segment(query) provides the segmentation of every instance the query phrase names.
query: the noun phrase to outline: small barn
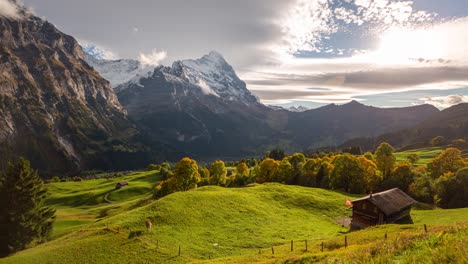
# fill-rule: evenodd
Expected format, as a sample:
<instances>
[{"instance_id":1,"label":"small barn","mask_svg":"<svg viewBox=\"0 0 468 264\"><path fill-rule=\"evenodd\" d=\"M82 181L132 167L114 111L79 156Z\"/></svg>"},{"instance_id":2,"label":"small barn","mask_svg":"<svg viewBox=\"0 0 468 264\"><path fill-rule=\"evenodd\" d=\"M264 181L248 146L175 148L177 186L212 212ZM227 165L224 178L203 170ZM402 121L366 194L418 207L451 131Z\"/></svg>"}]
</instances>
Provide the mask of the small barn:
<instances>
[{"instance_id":1,"label":"small barn","mask_svg":"<svg viewBox=\"0 0 468 264\"><path fill-rule=\"evenodd\" d=\"M386 191L368 195L362 198L351 201L353 213L351 223L351 228L356 229L365 228L369 226L384 224L394 223L406 218L410 218L410 214L411 206L417 202L398 188L394 188Z\"/></svg>"},{"instance_id":2,"label":"small barn","mask_svg":"<svg viewBox=\"0 0 468 264\"><path fill-rule=\"evenodd\" d=\"M128 182L124 181L120 181L122 182L118 182L115 187L116 191L118 189L121 189L123 187L128 186Z\"/></svg>"}]
</instances>

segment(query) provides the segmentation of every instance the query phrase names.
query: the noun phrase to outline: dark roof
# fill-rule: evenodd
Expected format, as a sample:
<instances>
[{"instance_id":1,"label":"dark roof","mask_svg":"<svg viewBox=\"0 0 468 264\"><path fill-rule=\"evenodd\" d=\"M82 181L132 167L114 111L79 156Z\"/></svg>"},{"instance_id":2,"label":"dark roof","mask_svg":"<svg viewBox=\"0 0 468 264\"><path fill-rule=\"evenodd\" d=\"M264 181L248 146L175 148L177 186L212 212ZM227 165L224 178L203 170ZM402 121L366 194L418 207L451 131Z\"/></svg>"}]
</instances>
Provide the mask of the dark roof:
<instances>
[{"instance_id":1,"label":"dark roof","mask_svg":"<svg viewBox=\"0 0 468 264\"><path fill-rule=\"evenodd\" d=\"M122 181L116 184L117 185L121 185L119 186L128 185L128 182L124 181Z\"/></svg>"},{"instance_id":2,"label":"dark roof","mask_svg":"<svg viewBox=\"0 0 468 264\"><path fill-rule=\"evenodd\" d=\"M369 200L373 204L383 211L387 216L397 212L417 202L398 188L394 188L383 192L372 194L350 202L353 203L365 200Z\"/></svg>"}]
</instances>

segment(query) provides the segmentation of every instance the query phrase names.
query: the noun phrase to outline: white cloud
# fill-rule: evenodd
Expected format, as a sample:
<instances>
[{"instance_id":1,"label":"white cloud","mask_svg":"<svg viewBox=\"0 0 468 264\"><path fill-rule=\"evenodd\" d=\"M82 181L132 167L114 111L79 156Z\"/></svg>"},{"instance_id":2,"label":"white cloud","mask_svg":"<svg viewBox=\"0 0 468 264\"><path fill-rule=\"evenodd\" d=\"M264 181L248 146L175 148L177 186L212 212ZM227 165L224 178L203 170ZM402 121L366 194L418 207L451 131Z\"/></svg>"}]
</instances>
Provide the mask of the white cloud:
<instances>
[{"instance_id":1,"label":"white cloud","mask_svg":"<svg viewBox=\"0 0 468 264\"><path fill-rule=\"evenodd\" d=\"M20 17L18 6L8 0L0 0L0 16L4 16L17 19L17 18L21 18Z\"/></svg>"},{"instance_id":2,"label":"white cloud","mask_svg":"<svg viewBox=\"0 0 468 264\"><path fill-rule=\"evenodd\" d=\"M151 66L155 66L161 64L161 63L167 56L167 52L162 50L163 51L158 51L157 49L153 49L150 53L146 54L140 52L139 56L139 60L142 64Z\"/></svg>"},{"instance_id":3,"label":"white cloud","mask_svg":"<svg viewBox=\"0 0 468 264\"><path fill-rule=\"evenodd\" d=\"M139 28L137 27L133 27L132 31L133 29L133 32L137 33L135 32L139 32Z\"/></svg>"},{"instance_id":4,"label":"white cloud","mask_svg":"<svg viewBox=\"0 0 468 264\"><path fill-rule=\"evenodd\" d=\"M437 107L438 108L443 109L462 103L468 103L468 96L464 95L448 95L446 96L435 97L421 98L420 100L427 104L431 104Z\"/></svg>"}]
</instances>

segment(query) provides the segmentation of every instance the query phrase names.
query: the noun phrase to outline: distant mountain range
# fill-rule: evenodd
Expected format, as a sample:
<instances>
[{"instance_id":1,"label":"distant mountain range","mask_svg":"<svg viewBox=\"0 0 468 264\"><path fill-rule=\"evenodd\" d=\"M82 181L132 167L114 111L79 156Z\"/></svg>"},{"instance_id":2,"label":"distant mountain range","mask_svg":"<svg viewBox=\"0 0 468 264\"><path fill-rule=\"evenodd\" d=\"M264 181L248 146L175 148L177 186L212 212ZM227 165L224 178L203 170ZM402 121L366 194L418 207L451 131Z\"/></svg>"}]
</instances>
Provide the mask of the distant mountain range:
<instances>
[{"instance_id":1,"label":"distant mountain range","mask_svg":"<svg viewBox=\"0 0 468 264\"><path fill-rule=\"evenodd\" d=\"M429 146L431 141L434 137L441 136L445 137L447 140L464 139L468 139L468 103L462 103L435 113L423 121L407 128L380 135L376 137L359 137L345 142L341 147L347 147L355 145L359 145L366 150L374 150L381 142L387 142L396 148L411 147L416 148Z\"/></svg>"},{"instance_id":2,"label":"distant mountain range","mask_svg":"<svg viewBox=\"0 0 468 264\"><path fill-rule=\"evenodd\" d=\"M278 147L290 152L329 146L338 146L351 139L358 137L374 138L381 134L407 129L408 137L393 139L401 144L412 141L408 136L427 137L449 131L455 136L466 135L465 104L441 112L433 106L427 105L403 108L383 109L363 105L354 101L344 105L330 105L315 109L282 109L264 105L247 88L221 54L212 52L198 59L177 61L170 67L147 68L134 60L102 60L84 53L74 38L59 31L51 24L26 12L21 20L0 17L0 153L2 160L0 167L8 160L21 155L31 160L34 167L50 174L63 174L92 169L126 169L144 166L151 162L174 160L187 155L203 160L238 158L263 155L264 151ZM419 127L411 128L420 123Z\"/></svg>"}]
</instances>

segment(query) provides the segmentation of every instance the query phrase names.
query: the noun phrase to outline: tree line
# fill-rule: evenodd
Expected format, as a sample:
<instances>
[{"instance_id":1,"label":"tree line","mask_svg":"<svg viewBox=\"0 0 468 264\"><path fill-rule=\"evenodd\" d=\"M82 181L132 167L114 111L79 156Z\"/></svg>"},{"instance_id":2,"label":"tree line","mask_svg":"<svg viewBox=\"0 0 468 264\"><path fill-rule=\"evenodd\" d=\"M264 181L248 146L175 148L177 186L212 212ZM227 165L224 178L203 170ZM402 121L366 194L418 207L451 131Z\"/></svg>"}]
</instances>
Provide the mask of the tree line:
<instances>
[{"instance_id":1,"label":"tree line","mask_svg":"<svg viewBox=\"0 0 468 264\"><path fill-rule=\"evenodd\" d=\"M221 160L217 160L207 166L200 165L193 159L186 157L182 159L172 168L170 164L152 165L147 169L160 169L163 180L157 183L154 192L154 197L159 198L178 191L186 191L200 186L213 185L228 187L240 187L255 183L276 182L286 184L337 190L342 190L349 193L363 194L381 191L393 188L399 188L410 195L418 201L433 204L445 208L467 207L468 203L468 159L463 158L459 149L453 148L448 148L426 165L417 166L418 154L409 154L406 160L397 162L394 149L389 143L381 143L373 153L369 152L360 154L357 148L350 148L349 153L316 153L307 158L302 152L286 155L283 150L276 149L266 153L265 158L258 160L243 160L235 163L235 169L228 173L225 162Z\"/></svg>"}]
</instances>

